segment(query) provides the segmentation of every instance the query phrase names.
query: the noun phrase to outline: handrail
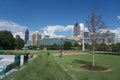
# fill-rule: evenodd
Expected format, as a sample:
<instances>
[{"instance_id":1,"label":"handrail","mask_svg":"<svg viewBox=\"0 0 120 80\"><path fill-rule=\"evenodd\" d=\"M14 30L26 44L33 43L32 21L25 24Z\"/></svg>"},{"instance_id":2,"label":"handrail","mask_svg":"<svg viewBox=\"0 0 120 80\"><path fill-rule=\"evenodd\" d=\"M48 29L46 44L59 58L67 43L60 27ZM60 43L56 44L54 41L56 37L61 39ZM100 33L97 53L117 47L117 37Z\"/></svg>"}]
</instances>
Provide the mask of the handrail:
<instances>
[{"instance_id":1,"label":"handrail","mask_svg":"<svg viewBox=\"0 0 120 80\"><path fill-rule=\"evenodd\" d=\"M3 68L0 68L1 69L3 70L0 72L0 75L5 75L6 73L6 71L5 71L7 67L7 65L4 65Z\"/></svg>"}]
</instances>

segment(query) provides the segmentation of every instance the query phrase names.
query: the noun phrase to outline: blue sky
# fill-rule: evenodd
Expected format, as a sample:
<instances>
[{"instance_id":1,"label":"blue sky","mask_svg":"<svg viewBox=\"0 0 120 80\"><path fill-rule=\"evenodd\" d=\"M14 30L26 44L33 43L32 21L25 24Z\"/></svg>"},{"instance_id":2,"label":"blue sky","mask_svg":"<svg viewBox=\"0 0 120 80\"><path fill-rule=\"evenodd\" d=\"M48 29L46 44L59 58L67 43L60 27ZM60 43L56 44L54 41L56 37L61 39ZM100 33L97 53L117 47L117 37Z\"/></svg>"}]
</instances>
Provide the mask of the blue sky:
<instances>
[{"instance_id":1,"label":"blue sky","mask_svg":"<svg viewBox=\"0 0 120 80\"><path fill-rule=\"evenodd\" d=\"M117 18L117 16L120 16L120 0L0 0L0 21L12 22L19 25L26 27L31 31L39 30L40 31L43 33L44 32L43 29L44 28L51 26L57 25L65 27L69 25L73 25L77 22L79 23L83 23L86 27L86 25L85 21L92 11L92 10L96 10L98 14L102 15L103 17L102 19L105 23L110 29L115 29L120 28L120 18ZM68 30L68 34L70 33Z\"/></svg>"}]
</instances>

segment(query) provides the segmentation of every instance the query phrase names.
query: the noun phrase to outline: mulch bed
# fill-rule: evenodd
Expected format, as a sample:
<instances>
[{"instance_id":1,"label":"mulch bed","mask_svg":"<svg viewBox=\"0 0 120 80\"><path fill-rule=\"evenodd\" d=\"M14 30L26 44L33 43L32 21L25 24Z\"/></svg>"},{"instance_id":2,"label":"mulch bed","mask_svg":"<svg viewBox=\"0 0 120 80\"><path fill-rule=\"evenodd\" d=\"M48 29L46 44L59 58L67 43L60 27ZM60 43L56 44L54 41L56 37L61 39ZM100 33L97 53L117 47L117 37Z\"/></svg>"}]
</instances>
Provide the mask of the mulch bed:
<instances>
[{"instance_id":1,"label":"mulch bed","mask_svg":"<svg viewBox=\"0 0 120 80\"><path fill-rule=\"evenodd\" d=\"M94 67L91 65L84 65L82 66L81 67L81 68L86 69L92 71L105 71L109 69L104 67L98 66L94 66Z\"/></svg>"}]
</instances>

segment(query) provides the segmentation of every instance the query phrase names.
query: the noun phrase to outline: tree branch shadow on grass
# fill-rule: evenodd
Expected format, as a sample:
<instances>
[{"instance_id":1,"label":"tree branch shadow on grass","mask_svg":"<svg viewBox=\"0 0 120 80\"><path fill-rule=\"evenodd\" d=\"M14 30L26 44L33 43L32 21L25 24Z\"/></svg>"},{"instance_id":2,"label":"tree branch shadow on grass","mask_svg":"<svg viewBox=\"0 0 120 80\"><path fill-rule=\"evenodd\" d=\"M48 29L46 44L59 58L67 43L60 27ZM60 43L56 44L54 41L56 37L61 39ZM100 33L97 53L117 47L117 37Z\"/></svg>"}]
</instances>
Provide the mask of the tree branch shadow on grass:
<instances>
[{"instance_id":1,"label":"tree branch shadow on grass","mask_svg":"<svg viewBox=\"0 0 120 80\"><path fill-rule=\"evenodd\" d=\"M75 63L82 64L91 65L92 63L93 62L87 61L76 59L72 62Z\"/></svg>"},{"instance_id":2,"label":"tree branch shadow on grass","mask_svg":"<svg viewBox=\"0 0 120 80\"><path fill-rule=\"evenodd\" d=\"M109 69L101 66L94 65L96 66L92 66L92 62L88 61L81 60L77 59L76 59L72 62L75 64L83 64L83 65L79 67L83 68L87 70L94 71L105 71Z\"/></svg>"}]
</instances>

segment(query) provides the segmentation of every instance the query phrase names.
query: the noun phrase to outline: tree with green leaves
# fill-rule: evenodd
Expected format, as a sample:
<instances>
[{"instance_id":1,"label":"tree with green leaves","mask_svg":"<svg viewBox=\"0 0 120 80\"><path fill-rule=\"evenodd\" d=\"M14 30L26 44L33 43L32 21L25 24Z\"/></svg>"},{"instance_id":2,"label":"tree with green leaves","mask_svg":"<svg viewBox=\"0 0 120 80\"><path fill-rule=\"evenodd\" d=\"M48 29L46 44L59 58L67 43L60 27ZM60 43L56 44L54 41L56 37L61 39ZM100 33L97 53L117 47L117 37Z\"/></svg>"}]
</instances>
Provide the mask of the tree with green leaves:
<instances>
[{"instance_id":1,"label":"tree with green leaves","mask_svg":"<svg viewBox=\"0 0 120 80\"><path fill-rule=\"evenodd\" d=\"M41 48L40 49L42 48L35 45L31 45L27 47L31 50L36 50L37 48Z\"/></svg>"},{"instance_id":2,"label":"tree with green leaves","mask_svg":"<svg viewBox=\"0 0 120 80\"><path fill-rule=\"evenodd\" d=\"M57 50L58 49L58 45L56 43L51 46L51 50Z\"/></svg>"},{"instance_id":3,"label":"tree with green leaves","mask_svg":"<svg viewBox=\"0 0 120 80\"><path fill-rule=\"evenodd\" d=\"M24 47L24 43L25 44L23 39L19 38L17 39L15 39L16 47L16 49L22 49Z\"/></svg>"},{"instance_id":4,"label":"tree with green leaves","mask_svg":"<svg viewBox=\"0 0 120 80\"><path fill-rule=\"evenodd\" d=\"M72 50L81 50L82 46L83 45L78 44L80 43L75 42L72 47Z\"/></svg>"},{"instance_id":5,"label":"tree with green leaves","mask_svg":"<svg viewBox=\"0 0 120 80\"><path fill-rule=\"evenodd\" d=\"M0 31L0 48L3 49L7 49L5 50L10 49L15 49L15 39L10 31L4 30L5 31Z\"/></svg>"},{"instance_id":6,"label":"tree with green leaves","mask_svg":"<svg viewBox=\"0 0 120 80\"><path fill-rule=\"evenodd\" d=\"M38 47L42 50L46 47L44 46L46 45L42 44Z\"/></svg>"},{"instance_id":7,"label":"tree with green leaves","mask_svg":"<svg viewBox=\"0 0 120 80\"><path fill-rule=\"evenodd\" d=\"M71 50L72 44L71 42L67 41L65 42L64 42L63 46L65 50Z\"/></svg>"},{"instance_id":8,"label":"tree with green leaves","mask_svg":"<svg viewBox=\"0 0 120 80\"><path fill-rule=\"evenodd\" d=\"M112 46L112 51L115 52L120 52L120 43L118 43L110 45Z\"/></svg>"},{"instance_id":9,"label":"tree with green leaves","mask_svg":"<svg viewBox=\"0 0 120 80\"><path fill-rule=\"evenodd\" d=\"M79 43L75 42L73 45L73 47L79 47L80 46Z\"/></svg>"}]
</instances>

